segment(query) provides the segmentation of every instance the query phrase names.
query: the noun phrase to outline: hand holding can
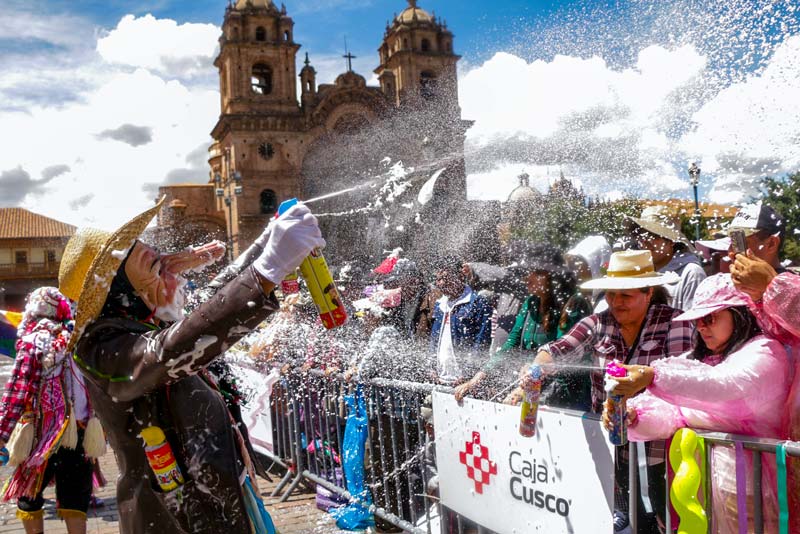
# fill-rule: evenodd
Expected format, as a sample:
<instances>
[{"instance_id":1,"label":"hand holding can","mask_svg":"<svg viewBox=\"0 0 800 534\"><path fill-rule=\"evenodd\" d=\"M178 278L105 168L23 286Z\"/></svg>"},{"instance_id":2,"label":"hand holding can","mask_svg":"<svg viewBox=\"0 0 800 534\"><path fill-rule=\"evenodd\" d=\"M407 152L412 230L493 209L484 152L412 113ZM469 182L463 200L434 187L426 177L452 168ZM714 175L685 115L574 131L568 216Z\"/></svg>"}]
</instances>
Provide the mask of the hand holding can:
<instances>
[{"instance_id":1,"label":"hand holding can","mask_svg":"<svg viewBox=\"0 0 800 534\"><path fill-rule=\"evenodd\" d=\"M616 378L623 378L627 376L627 370L616 361L612 361L606 368L605 387L607 398L606 406L611 427L609 429L609 439L610 443L616 446L626 445L627 441L627 411L626 402L624 396L614 394L614 388L618 383Z\"/></svg>"},{"instance_id":2,"label":"hand holding can","mask_svg":"<svg viewBox=\"0 0 800 534\"><path fill-rule=\"evenodd\" d=\"M526 379L522 381L522 386L524 394L524 399L521 405L520 424L519 429L520 435L527 437L531 437L535 435L539 401L540 399L542 384L542 369L540 365L536 364L532 364L529 368Z\"/></svg>"}]
</instances>

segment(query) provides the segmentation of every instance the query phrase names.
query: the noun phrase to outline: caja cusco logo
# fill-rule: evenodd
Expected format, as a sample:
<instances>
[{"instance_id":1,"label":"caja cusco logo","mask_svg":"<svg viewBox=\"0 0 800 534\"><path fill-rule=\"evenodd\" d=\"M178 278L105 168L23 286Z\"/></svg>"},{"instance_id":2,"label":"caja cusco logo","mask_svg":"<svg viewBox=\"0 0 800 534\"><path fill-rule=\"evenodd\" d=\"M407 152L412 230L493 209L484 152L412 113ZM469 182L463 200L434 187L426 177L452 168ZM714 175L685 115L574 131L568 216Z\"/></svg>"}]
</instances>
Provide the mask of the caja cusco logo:
<instances>
[{"instance_id":1,"label":"caja cusco logo","mask_svg":"<svg viewBox=\"0 0 800 534\"><path fill-rule=\"evenodd\" d=\"M497 474L497 467L496 463L490 460L488 448L481 444L480 432L473 432L472 441L465 443L465 450L459 453L459 462L467 467L467 476L474 482L476 494L483 494L483 487L490 484L491 476Z\"/></svg>"},{"instance_id":2,"label":"caja cusco logo","mask_svg":"<svg viewBox=\"0 0 800 534\"><path fill-rule=\"evenodd\" d=\"M571 501L549 493L549 470L546 464L533 458L527 459L518 451L510 451L508 458L508 468L512 476L509 481L509 494L516 500L546 511L565 517L569 515ZM479 432L473 432L471 441L465 442L465 449L459 452L459 462L466 467L466 475L474 482L476 494L482 495L485 487L490 485L493 476L498 475L498 466L490 457L490 449L481 443L481 437Z\"/></svg>"}]
</instances>

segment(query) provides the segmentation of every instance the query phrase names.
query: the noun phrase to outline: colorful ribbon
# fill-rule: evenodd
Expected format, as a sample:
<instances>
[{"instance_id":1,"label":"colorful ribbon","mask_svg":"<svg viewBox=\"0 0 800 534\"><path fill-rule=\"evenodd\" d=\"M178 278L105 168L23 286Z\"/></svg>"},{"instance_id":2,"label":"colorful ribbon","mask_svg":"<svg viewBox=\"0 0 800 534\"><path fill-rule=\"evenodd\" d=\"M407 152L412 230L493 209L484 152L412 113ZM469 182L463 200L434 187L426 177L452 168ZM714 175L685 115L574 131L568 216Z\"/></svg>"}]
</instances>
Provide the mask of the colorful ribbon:
<instances>
[{"instance_id":1,"label":"colorful ribbon","mask_svg":"<svg viewBox=\"0 0 800 534\"><path fill-rule=\"evenodd\" d=\"M776 449L777 477L778 500L779 508L779 534L788 534L789 530L788 526L789 514L788 507L787 484L786 453L785 444L777 444Z\"/></svg>"},{"instance_id":2,"label":"colorful ribbon","mask_svg":"<svg viewBox=\"0 0 800 534\"><path fill-rule=\"evenodd\" d=\"M737 511L738 519L738 528L739 534L747 534L747 490L746 461L743 444L740 442L735 442L736 464Z\"/></svg>"}]
</instances>

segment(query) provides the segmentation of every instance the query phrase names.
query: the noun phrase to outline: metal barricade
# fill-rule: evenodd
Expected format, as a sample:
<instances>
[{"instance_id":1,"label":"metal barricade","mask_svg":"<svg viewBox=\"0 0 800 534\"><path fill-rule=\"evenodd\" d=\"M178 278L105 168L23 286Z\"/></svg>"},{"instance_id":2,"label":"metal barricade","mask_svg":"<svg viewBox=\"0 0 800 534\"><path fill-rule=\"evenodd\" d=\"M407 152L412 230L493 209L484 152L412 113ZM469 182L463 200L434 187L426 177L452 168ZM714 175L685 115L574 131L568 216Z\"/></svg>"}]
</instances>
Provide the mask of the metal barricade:
<instances>
[{"instance_id":1,"label":"metal barricade","mask_svg":"<svg viewBox=\"0 0 800 534\"><path fill-rule=\"evenodd\" d=\"M493 533L441 505L427 494L431 470L426 468L433 459L433 442L423 413L425 398L434 390L453 391L445 387L386 379L375 379L361 384L366 401L369 429L366 447L366 482L374 499L370 509L376 519L415 534L464 533L469 523L469 532ZM314 370L307 373L289 375L273 391L271 402L274 448L268 458L286 469L285 475L273 492L285 502L302 483L312 490L317 484L351 502L360 500L348 492L342 464L342 446L347 415L343 395L351 393L357 384L346 382L341 375L326 376ZM735 446L737 442L753 454L753 479L755 493L753 518L754 530L757 534L765 532L761 477L764 453L775 454L778 445L784 445L787 456L800 457L800 443L698 431L709 448ZM638 502L640 491L637 446L630 442L628 450L629 519L632 532L639 531ZM705 475L708 490L704 498L710 533L713 523L711 500L711 461L705 461ZM674 531L668 487L664 516L667 532ZM438 522L440 529L431 528Z\"/></svg>"},{"instance_id":2,"label":"metal barricade","mask_svg":"<svg viewBox=\"0 0 800 534\"><path fill-rule=\"evenodd\" d=\"M739 444L746 450L752 452L753 467L752 471L753 493L753 533L760 534L765 533L765 514L763 497L762 476L765 453L773 455L777 452L778 446L782 445L787 456L800 458L800 442L788 441L697 430L697 435L704 440L707 448L704 466L705 491L702 497L708 521L708 533L714 532L714 524L712 495L713 487L712 457L714 448L718 446L735 447ZM629 507L631 528L633 532L637 532L638 521L637 506L638 492L637 488L638 476L636 469L637 448L634 443L629 443L630 461L629 474L630 494ZM671 522L671 494L668 490L665 515L667 532L674 532Z\"/></svg>"},{"instance_id":3,"label":"metal barricade","mask_svg":"<svg viewBox=\"0 0 800 534\"><path fill-rule=\"evenodd\" d=\"M275 388L270 407L273 427L274 452L265 456L286 469L286 473L272 494L285 502L302 483L316 484L352 502L359 500L347 491L347 483L342 466L342 447L346 417L344 395L351 392L359 385L365 396L370 434L366 444L366 482L374 499L370 509L377 520L416 534L433 534L432 519L439 511L426 494L429 474L426 470L426 447L430 443L422 411L425 398L435 389L451 390L433 385L383 379L376 379L363 383L347 383L340 374L327 376L314 370L307 373L289 375Z\"/></svg>"}]
</instances>

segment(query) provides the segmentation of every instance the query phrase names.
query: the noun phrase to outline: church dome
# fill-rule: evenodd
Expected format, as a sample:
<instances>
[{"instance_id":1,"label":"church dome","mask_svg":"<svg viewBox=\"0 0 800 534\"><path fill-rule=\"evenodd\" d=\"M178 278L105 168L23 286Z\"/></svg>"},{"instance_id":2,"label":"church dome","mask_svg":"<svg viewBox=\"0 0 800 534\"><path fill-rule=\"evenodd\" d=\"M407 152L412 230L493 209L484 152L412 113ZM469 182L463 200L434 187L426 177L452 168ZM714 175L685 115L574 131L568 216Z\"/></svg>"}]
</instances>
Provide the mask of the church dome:
<instances>
[{"instance_id":1,"label":"church dome","mask_svg":"<svg viewBox=\"0 0 800 534\"><path fill-rule=\"evenodd\" d=\"M529 175L525 173L519 176L520 185L515 188L510 194L507 200L510 203L520 203L534 201L541 199L542 195L541 193L529 185Z\"/></svg>"},{"instance_id":2,"label":"church dome","mask_svg":"<svg viewBox=\"0 0 800 534\"><path fill-rule=\"evenodd\" d=\"M417 7L415 0L409 0L409 7L399 14L396 20L401 23L424 22L432 22L433 20L431 15L423 9Z\"/></svg>"},{"instance_id":3,"label":"church dome","mask_svg":"<svg viewBox=\"0 0 800 534\"><path fill-rule=\"evenodd\" d=\"M269 10L277 10L277 9L271 0L237 0L235 4L234 9L241 10L249 8L254 8L256 9L261 8Z\"/></svg>"}]
</instances>

